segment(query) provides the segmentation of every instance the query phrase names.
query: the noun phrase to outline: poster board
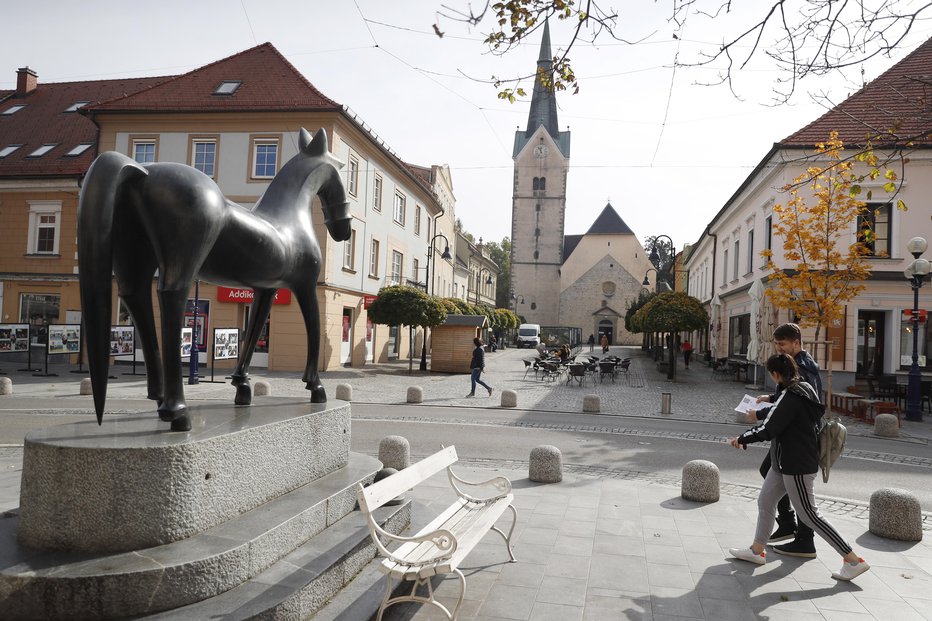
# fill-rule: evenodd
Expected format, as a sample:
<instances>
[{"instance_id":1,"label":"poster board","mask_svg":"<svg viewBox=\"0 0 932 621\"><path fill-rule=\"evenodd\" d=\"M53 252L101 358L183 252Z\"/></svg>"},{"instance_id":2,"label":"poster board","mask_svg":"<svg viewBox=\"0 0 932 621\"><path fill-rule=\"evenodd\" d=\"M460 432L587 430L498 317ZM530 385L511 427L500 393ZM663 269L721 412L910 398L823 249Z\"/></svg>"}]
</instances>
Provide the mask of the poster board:
<instances>
[{"instance_id":1,"label":"poster board","mask_svg":"<svg viewBox=\"0 0 932 621\"><path fill-rule=\"evenodd\" d=\"M134 326L120 325L112 325L110 329L110 353L112 356L133 355L135 348L135 330Z\"/></svg>"},{"instance_id":2,"label":"poster board","mask_svg":"<svg viewBox=\"0 0 932 621\"><path fill-rule=\"evenodd\" d=\"M49 355L58 354L75 354L81 351L81 324L59 324L57 325L48 325L48 336L47 351Z\"/></svg>"},{"instance_id":3,"label":"poster board","mask_svg":"<svg viewBox=\"0 0 932 621\"><path fill-rule=\"evenodd\" d=\"M197 323L197 329L198 351L203 352L207 351L210 307L210 300L206 299L199 299L197 305L198 310ZM186 305L183 325L188 328L193 328L194 322L194 299L188 299Z\"/></svg>"},{"instance_id":4,"label":"poster board","mask_svg":"<svg viewBox=\"0 0 932 621\"><path fill-rule=\"evenodd\" d=\"M239 330L236 328L217 328L214 332L214 360L237 359L239 350Z\"/></svg>"},{"instance_id":5,"label":"poster board","mask_svg":"<svg viewBox=\"0 0 932 621\"><path fill-rule=\"evenodd\" d=\"M192 346L192 328L185 327L181 329L181 346L180 351L181 357L190 357Z\"/></svg>"},{"instance_id":6,"label":"poster board","mask_svg":"<svg viewBox=\"0 0 932 621\"><path fill-rule=\"evenodd\" d=\"M29 324L0 324L0 354L8 353L29 352Z\"/></svg>"}]
</instances>

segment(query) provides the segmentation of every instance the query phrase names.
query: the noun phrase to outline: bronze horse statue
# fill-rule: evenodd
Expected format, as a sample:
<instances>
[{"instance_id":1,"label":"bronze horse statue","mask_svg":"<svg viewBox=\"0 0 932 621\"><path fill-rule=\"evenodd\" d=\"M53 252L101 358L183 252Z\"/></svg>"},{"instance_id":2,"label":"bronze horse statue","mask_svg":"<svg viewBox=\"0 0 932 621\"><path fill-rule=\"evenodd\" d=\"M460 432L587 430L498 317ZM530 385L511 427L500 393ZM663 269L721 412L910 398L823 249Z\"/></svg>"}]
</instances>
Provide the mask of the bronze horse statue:
<instances>
[{"instance_id":1,"label":"bronze horse statue","mask_svg":"<svg viewBox=\"0 0 932 621\"><path fill-rule=\"evenodd\" d=\"M102 421L106 397L112 298L112 278L115 274L119 294L133 318L146 361L148 398L157 401L159 418L171 422L172 431L188 431L192 426L184 397L180 345L184 311L191 283L195 278L224 286L253 288L255 294L253 310L231 383L236 387L235 404L247 405L252 401L247 369L278 288L290 288L300 307L307 332L307 360L303 379L314 403L327 402L318 372L320 325L316 286L321 267L321 252L312 228L311 207L315 195L321 199L326 227L335 241L346 241L351 235L351 216L339 170L343 164L330 155L326 133L322 128L313 137L301 128L298 153L282 167L251 211L225 198L213 179L192 167L175 163L141 164L117 152L104 152L93 162L83 182L78 207L78 258L89 367L98 424ZM161 312L161 356L157 339L151 291L157 269L157 291Z\"/></svg>"}]
</instances>

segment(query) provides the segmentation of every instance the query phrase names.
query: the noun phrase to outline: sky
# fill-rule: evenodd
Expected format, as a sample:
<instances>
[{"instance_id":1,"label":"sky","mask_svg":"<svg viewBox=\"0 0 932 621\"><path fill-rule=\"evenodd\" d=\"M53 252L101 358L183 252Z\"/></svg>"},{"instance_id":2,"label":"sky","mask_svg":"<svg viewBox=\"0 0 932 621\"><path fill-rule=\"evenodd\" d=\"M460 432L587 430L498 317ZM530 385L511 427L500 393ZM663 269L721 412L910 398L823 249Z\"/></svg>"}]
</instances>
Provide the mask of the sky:
<instances>
[{"instance_id":1,"label":"sky","mask_svg":"<svg viewBox=\"0 0 932 621\"><path fill-rule=\"evenodd\" d=\"M40 83L179 74L269 41L321 92L350 108L404 160L418 165L447 164L452 170L457 216L475 237L498 241L510 234L513 167L512 152L515 130L526 127L529 101L499 101L489 78L528 75L535 69L541 34L502 57L489 54L482 41L489 26L471 27L444 14L445 7L466 8L466 0L164 0L148 5L118 0L39 0L8 4L3 11L4 35L0 40L0 89L15 88L16 69L27 65L38 73ZM839 102L932 35L932 23L920 22L893 57L882 57L833 76L801 83L789 104L773 106L772 90L779 75L765 55L758 55L734 80L734 91L713 85L719 68L675 67L673 60L690 61L756 16L751 13L708 19L693 14L680 31L669 20L670 0L628 0L615 32L628 43L607 38L577 44L571 55L581 92L557 94L559 124L573 133L564 233L584 233L609 201L642 242L649 235L668 235L678 249L697 240L708 223L774 144L824 113L826 101ZM569 24L551 21L554 54L570 40ZM434 23L445 36L434 34ZM530 81L520 84L530 93Z\"/></svg>"}]
</instances>

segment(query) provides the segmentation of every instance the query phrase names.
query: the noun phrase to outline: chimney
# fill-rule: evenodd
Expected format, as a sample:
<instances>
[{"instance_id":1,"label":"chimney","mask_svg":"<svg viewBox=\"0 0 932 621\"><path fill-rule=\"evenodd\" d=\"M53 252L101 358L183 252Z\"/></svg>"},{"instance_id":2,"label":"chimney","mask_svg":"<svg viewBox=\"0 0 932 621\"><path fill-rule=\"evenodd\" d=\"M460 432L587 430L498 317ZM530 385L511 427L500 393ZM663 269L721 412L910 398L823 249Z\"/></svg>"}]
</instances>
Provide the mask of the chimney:
<instances>
[{"instance_id":1,"label":"chimney","mask_svg":"<svg viewBox=\"0 0 932 621\"><path fill-rule=\"evenodd\" d=\"M17 80L16 95L21 96L26 95L36 90L38 82L37 81L37 73L29 68L25 67L17 70Z\"/></svg>"}]
</instances>

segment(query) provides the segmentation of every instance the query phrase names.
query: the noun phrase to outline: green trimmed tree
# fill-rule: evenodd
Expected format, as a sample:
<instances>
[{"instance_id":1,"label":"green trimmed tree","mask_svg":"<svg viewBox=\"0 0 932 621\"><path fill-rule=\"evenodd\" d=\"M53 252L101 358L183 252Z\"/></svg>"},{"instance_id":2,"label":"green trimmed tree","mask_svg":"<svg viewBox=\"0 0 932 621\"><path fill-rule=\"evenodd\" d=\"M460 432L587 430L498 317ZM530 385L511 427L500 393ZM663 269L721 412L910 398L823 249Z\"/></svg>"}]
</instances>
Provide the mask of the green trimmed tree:
<instances>
[{"instance_id":1,"label":"green trimmed tree","mask_svg":"<svg viewBox=\"0 0 932 621\"><path fill-rule=\"evenodd\" d=\"M678 332L700 330L709 324L709 315L699 300L682 292L671 291L657 294L644 303L633 315L631 319L631 326L635 332L654 332L674 334ZM668 379L675 378L676 354L672 340L669 348Z\"/></svg>"},{"instance_id":2,"label":"green trimmed tree","mask_svg":"<svg viewBox=\"0 0 932 621\"><path fill-rule=\"evenodd\" d=\"M393 285L380 290L378 295L368 308L368 316L375 323L386 325L405 325L411 327L421 327L425 331L421 357L420 370L426 371L426 329L442 324L445 320L448 313L446 305L438 298L429 296L419 288L400 285Z\"/></svg>"}]
</instances>

